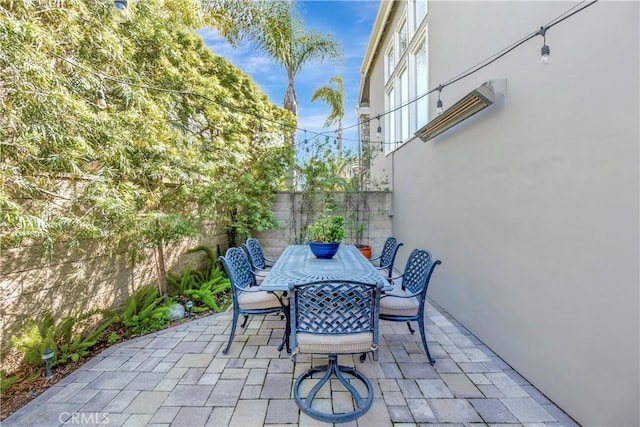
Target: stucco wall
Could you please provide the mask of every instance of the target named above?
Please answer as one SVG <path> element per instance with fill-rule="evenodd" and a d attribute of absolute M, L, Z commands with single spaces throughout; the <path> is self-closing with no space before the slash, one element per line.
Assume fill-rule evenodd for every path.
<path fill-rule="evenodd" d="M 508 78 L 508 95 L 473 118 L 429 142 L 411 141 L 392 155 L 377 157 L 375 170 L 389 172 L 393 193 L 393 232 L 409 247 L 425 247 L 444 262 L 431 283 L 430 296 L 583 426 L 639 426 L 639 184 L 639 4 L 635 2 L 599 2 L 548 31 L 547 40 L 554 61 L 548 65 L 540 64 L 541 37 L 535 38 L 483 70 L 447 88 L 441 93 L 446 108 L 486 80 Z M 429 88 L 446 81 L 554 19 L 578 2 L 429 2 Z M 378 56 L 371 74 L 371 114 L 383 110 L 382 57 Z M 430 97 L 431 117 L 438 95 Z M 401 263 L 408 252 L 398 254 Z"/>

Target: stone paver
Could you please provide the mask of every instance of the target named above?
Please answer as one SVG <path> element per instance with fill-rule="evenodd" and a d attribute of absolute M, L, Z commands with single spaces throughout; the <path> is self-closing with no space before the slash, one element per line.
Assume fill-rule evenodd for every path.
<path fill-rule="evenodd" d="M 187 426 L 327 426 L 299 411 L 291 395 L 295 377 L 309 367 L 326 363 L 323 355 L 298 355 L 296 363 L 275 348 L 282 338 L 284 321 L 275 316 L 254 316 L 244 330 L 239 328 L 229 354 L 221 354 L 229 334 L 230 312 L 190 321 L 171 329 L 110 347 L 2 422 L 2 426 L 52 426 L 71 425 L 85 416 L 85 425 L 101 425 L 106 417 L 109 425 Z M 414 426 L 525 426 L 529 427 L 578 426 L 573 420 L 457 322 L 433 304 L 429 304 L 425 321 L 430 350 L 437 363 L 432 367 L 426 360 L 418 334 L 411 335 L 404 324 L 382 321 L 380 327 L 380 346 L 376 362 L 370 357 L 363 363 L 351 356 L 340 356 L 339 363 L 357 367 L 371 380 L 374 390 L 374 402 L 370 410 L 356 421 L 340 424 L 341 427 Z M 332 386 L 321 389 L 313 406 L 326 410 L 351 408 L 352 403 L 348 392 Z M 304 384 L 302 391 L 308 391 L 312 385 Z"/>

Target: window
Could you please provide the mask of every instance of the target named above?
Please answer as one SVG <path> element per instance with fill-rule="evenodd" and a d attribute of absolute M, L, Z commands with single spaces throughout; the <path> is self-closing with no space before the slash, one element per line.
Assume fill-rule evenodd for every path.
<path fill-rule="evenodd" d="M 406 19 L 404 19 L 398 28 L 397 35 L 398 33 L 398 45 L 399 55 L 402 55 L 405 51 L 407 47 L 408 43 L 408 35 L 407 24 Z"/>
<path fill-rule="evenodd" d="M 417 29 L 420 25 L 427 13 L 427 0 L 414 0 L 414 28 Z"/>
<path fill-rule="evenodd" d="M 397 112 L 399 129 L 398 135 L 398 139 L 401 143 L 410 140 L 410 130 L 409 105 L 404 105 L 408 103 L 409 99 L 409 73 L 406 67 L 400 72 L 398 80 L 399 86 L 398 90 L 399 102 L 398 106 L 403 105 Z"/>
<path fill-rule="evenodd" d="M 420 97 L 429 91 L 428 83 L 428 72 L 427 49 L 426 35 L 414 51 L 413 55 L 415 90 L 412 98 Z M 428 97 L 424 96 L 413 104 L 413 117 L 411 131 L 413 134 L 428 121 Z"/>
<path fill-rule="evenodd" d="M 384 151 L 386 155 L 395 149 L 395 113 L 390 113 L 385 116 L 386 126 L 385 125 L 384 139 Z M 395 106 L 395 94 L 394 87 L 392 86 L 386 91 L 385 104 L 385 111 L 391 111 Z"/>
<path fill-rule="evenodd" d="M 393 42 L 392 42 L 386 53 L 385 58 L 385 80 L 388 80 L 389 78 L 392 74 L 394 70 L 395 66 L 395 60 L 394 53 Z"/>

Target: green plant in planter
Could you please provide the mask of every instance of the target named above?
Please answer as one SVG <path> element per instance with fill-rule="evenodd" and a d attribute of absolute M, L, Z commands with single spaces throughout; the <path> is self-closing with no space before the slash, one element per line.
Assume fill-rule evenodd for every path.
<path fill-rule="evenodd" d="M 333 215 L 324 215 L 308 226 L 306 231 L 307 239 L 313 242 L 331 243 L 336 242 L 341 242 L 345 236 L 344 223 L 344 217 Z"/>

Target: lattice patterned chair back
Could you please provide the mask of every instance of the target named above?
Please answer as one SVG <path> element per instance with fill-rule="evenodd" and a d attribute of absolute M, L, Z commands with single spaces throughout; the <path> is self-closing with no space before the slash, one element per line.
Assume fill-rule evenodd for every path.
<path fill-rule="evenodd" d="M 234 301 L 239 288 L 242 289 L 255 285 L 255 280 L 251 270 L 251 266 L 246 254 L 242 249 L 233 247 L 228 249 L 224 257 L 219 257 L 231 282 L 234 295 Z"/>
<path fill-rule="evenodd" d="M 294 398 L 301 411 L 314 418 L 322 421 L 336 423 L 351 421 L 363 415 L 371 406 L 374 392 L 370 382 L 363 374 L 352 367 L 337 365 L 338 354 L 352 354 L 375 351 L 378 345 L 378 314 L 381 289 L 380 285 L 351 281 L 336 281 L 332 280 L 290 285 L 290 300 L 291 344 L 295 354 L 300 353 L 329 354 L 328 365 L 310 368 L 298 377 L 294 386 Z M 352 396 L 355 410 L 345 413 L 334 413 L 322 412 L 312 407 L 312 403 L 318 392 L 334 374 Z M 301 397 L 301 384 L 317 372 L 324 372 L 323 378 L 312 387 L 306 397 Z M 344 376 L 346 372 L 363 382 L 367 389 L 367 396 L 363 397 Z"/>
<path fill-rule="evenodd" d="M 426 303 L 426 295 L 431 276 L 436 266 L 442 264 L 440 260 L 433 260 L 432 256 L 427 250 L 413 249 L 406 263 L 400 286 L 394 286 L 393 291 L 387 292 L 381 298 L 380 319 L 392 321 L 399 321 L 406 322 L 411 334 L 415 332 L 410 323 L 412 321 L 417 322 L 426 356 L 431 364 L 435 364 L 435 360 L 430 354 L 427 342 L 424 321 L 424 311 Z"/>
<path fill-rule="evenodd" d="M 436 264 L 434 263 L 431 255 L 428 251 L 415 249 L 410 255 L 408 259 L 403 273 L 401 285 L 404 289 L 409 290 L 411 293 L 416 294 L 426 293 L 430 276 Z"/>
<path fill-rule="evenodd" d="M 385 241 L 380 256 L 372 259 L 372 261 L 378 260 L 379 261 L 378 265 L 379 269 L 386 271 L 389 278 L 392 276 L 395 259 L 399 249 L 404 243 L 398 243 L 397 238 L 393 237 L 388 237 Z"/>
<path fill-rule="evenodd" d="M 266 259 L 262 248 L 259 242 L 256 238 L 248 238 L 245 243 L 244 246 L 246 249 L 250 263 L 256 269 L 266 269 Z"/>

